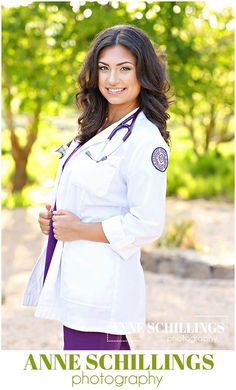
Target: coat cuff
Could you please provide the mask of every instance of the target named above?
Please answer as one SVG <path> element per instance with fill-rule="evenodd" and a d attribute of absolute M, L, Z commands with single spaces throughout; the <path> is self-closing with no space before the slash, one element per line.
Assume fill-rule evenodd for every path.
<path fill-rule="evenodd" d="M 128 260 L 131 256 L 140 251 L 141 250 L 137 246 L 133 245 L 135 238 L 130 234 L 124 231 L 121 220 L 122 216 L 115 216 L 102 221 L 102 226 L 104 233 L 106 237 L 109 242 L 111 249 L 117 253 L 123 260 Z"/>

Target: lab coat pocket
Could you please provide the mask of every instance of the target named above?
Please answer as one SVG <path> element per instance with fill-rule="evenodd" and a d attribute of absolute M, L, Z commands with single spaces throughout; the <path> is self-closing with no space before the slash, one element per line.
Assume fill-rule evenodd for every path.
<path fill-rule="evenodd" d="M 72 178 L 72 182 L 77 185 L 84 189 L 88 192 L 93 194 L 99 197 L 102 197 L 108 193 L 111 183 L 118 171 L 121 159 L 121 158 L 115 155 L 109 156 L 106 160 L 98 162 L 94 161 L 84 153 L 79 156 L 77 161 L 78 169 L 73 169 Z"/>
<path fill-rule="evenodd" d="M 112 305 L 114 290 L 116 283 L 116 278 L 119 265 L 119 261 L 118 256 L 114 256 L 108 244 L 86 241 L 73 241 L 65 243 L 64 251 L 62 256 L 61 271 L 62 278 L 61 287 L 61 294 L 63 298 L 69 301 L 91 306 L 107 307 Z"/>

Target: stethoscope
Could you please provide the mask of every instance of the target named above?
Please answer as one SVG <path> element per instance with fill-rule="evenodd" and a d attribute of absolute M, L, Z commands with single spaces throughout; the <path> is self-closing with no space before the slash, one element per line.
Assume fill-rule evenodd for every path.
<path fill-rule="evenodd" d="M 85 151 L 85 154 L 91 159 L 97 163 L 101 162 L 105 160 L 113 153 L 129 138 L 132 133 L 133 128 L 138 115 L 141 111 L 141 107 L 138 110 L 115 127 L 105 141 L 106 142 L 102 141 L 103 145 L 103 147 L 100 152 L 98 157 L 96 158 L 93 156 L 90 150 Z M 117 147 L 109 153 L 105 155 L 105 150 L 110 142 L 117 133 L 119 130 L 126 128 L 127 130 L 126 134 L 122 137 L 121 141 Z M 70 141 L 67 145 L 63 145 L 55 151 L 61 154 L 60 158 L 63 158 L 65 156 L 66 152 L 72 141 Z M 76 149 L 77 150 L 82 145 L 78 145 Z M 96 143 L 92 145 L 94 146 L 100 143 L 100 142 Z M 131 121 L 130 125 L 127 123 Z"/>

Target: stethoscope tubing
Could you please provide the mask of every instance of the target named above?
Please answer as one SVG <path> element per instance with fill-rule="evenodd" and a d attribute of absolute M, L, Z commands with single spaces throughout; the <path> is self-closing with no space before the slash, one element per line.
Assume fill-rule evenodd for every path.
<path fill-rule="evenodd" d="M 109 143 L 119 130 L 126 128 L 127 130 L 126 134 L 123 136 L 121 144 L 127 140 L 130 136 L 132 133 L 133 128 L 137 117 L 140 112 L 141 112 L 141 108 L 138 108 L 137 111 L 127 118 L 114 129 L 112 131 L 109 136 L 108 136 L 104 146 L 101 151 L 100 156 L 105 149 L 108 143 Z M 61 154 L 60 158 L 64 157 L 64 156 L 72 141 L 71 141 L 65 146 L 63 145 L 56 150 L 56 152 L 62 153 Z M 79 143 L 78 145 L 67 158 L 66 162 L 82 145 Z M 107 159 L 108 155 L 105 155 L 102 159 L 98 160 L 98 159 L 94 161 L 98 162 L 102 161 L 106 159 Z M 91 153 L 87 150 L 86 155 L 93 159 Z M 111 153 L 109 153 L 109 155 L 116 151 L 120 145 Z M 126 122 L 128 122 L 131 121 L 130 125 Z M 65 164 L 64 162 L 63 169 Z"/>
<path fill-rule="evenodd" d="M 122 139 L 125 142 L 128 138 L 131 135 L 134 124 L 137 117 L 141 110 L 140 107 L 136 112 L 126 119 L 121 123 L 112 131 L 108 137 L 109 140 L 111 140 L 115 135 L 118 131 L 124 128 L 127 128 L 128 131 Z M 126 123 L 132 120 L 131 124 L 129 125 Z"/>

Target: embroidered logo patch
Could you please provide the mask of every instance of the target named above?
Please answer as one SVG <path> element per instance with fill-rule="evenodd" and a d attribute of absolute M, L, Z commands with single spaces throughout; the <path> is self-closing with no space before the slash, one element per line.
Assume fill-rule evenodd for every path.
<path fill-rule="evenodd" d="M 168 155 L 166 151 L 163 147 L 157 147 L 152 153 L 151 160 L 154 167 L 158 170 L 162 172 L 166 171 L 168 164 Z"/>

